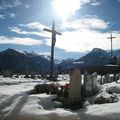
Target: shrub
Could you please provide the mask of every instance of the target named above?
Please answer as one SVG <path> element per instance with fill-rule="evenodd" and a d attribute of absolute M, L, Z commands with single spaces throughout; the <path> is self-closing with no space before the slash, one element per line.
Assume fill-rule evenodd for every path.
<path fill-rule="evenodd" d="M 64 97 L 68 97 L 69 88 L 69 84 L 61 85 L 53 83 L 49 84 L 41 84 L 35 85 L 35 86 L 32 92 L 30 93 L 35 94 L 43 93 L 52 94 L 57 94 L 60 98 L 61 96 Z"/>
<path fill-rule="evenodd" d="M 118 101 L 118 97 L 116 95 L 112 94 L 104 93 L 102 93 L 98 95 L 95 100 L 95 104 L 100 104 L 109 103 L 113 103 Z"/>
<path fill-rule="evenodd" d="M 36 84 L 32 92 L 32 93 L 36 94 L 43 93 L 48 93 L 48 85 L 46 84 L 38 84 L 37 86 Z"/>
<path fill-rule="evenodd" d="M 115 94 L 120 94 L 120 86 L 118 85 L 116 86 L 111 86 L 106 89 L 106 93 L 107 92 L 110 94 L 117 93 Z"/>
<path fill-rule="evenodd" d="M 27 74 L 23 77 L 25 78 L 29 78 L 31 77 Z"/>
<path fill-rule="evenodd" d="M 2 72 L 4 78 L 5 77 L 12 77 L 12 71 L 8 70 Z"/>

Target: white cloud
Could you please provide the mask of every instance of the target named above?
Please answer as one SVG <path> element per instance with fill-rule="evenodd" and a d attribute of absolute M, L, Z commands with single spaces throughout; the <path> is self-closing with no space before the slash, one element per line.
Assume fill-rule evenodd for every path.
<path fill-rule="evenodd" d="M 100 5 L 102 3 L 100 2 L 92 2 L 91 5 L 96 6 Z"/>
<path fill-rule="evenodd" d="M 10 18 L 15 18 L 16 16 L 17 15 L 13 13 L 9 13 Z"/>
<path fill-rule="evenodd" d="M 12 2 L 9 2 L 3 1 L 0 6 L 0 9 L 4 9 L 17 7 L 23 4 L 22 3 L 20 0 L 12 0 Z"/>
<path fill-rule="evenodd" d="M 9 30 L 18 34 L 25 35 L 34 35 L 44 37 L 46 37 L 44 38 L 49 37 L 50 39 L 51 35 L 50 34 L 43 31 L 44 30 L 40 31 L 26 31 L 21 29 L 17 27 L 8 27 L 8 29 L 11 29 Z"/>
<path fill-rule="evenodd" d="M 30 38 L 25 38 L 13 37 L 9 38 L 5 36 L 0 36 L 0 44 L 12 44 L 25 45 L 35 45 L 42 44 L 42 41 Z"/>
<path fill-rule="evenodd" d="M 92 0 L 91 3 L 91 5 L 95 6 L 102 5 L 100 4 L 104 1 L 103 0 L 99 1 L 101 0 Z"/>
<path fill-rule="evenodd" d="M 29 32 L 23 31 L 19 28 L 17 27 L 9 27 L 9 29 L 13 32 L 20 34 L 31 34 Z"/>
<path fill-rule="evenodd" d="M 9 30 L 18 34 L 20 34 L 23 35 L 21 34 L 28 35 L 35 35 L 43 37 L 47 38 L 45 37 L 51 38 L 51 33 L 46 32 L 42 29 L 47 28 L 49 28 L 44 25 L 38 22 L 31 22 L 33 23 L 23 24 L 18 25 L 23 28 L 22 29 L 17 27 L 8 27 L 8 29 L 11 29 Z M 27 30 L 22 30 L 25 28 L 30 29 L 26 31 Z"/>
<path fill-rule="evenodd" d="M 109 26 L 110 25 L 109 22 L 105 22 L 105 21 L 95 16 L 93 16 L 93 18 L 89 16 L 90 17 L 85 17 L 81 19 L 70 22 L 68 22 L 65 24 L 63 24 L 61 28 L 62 28 L 63 32 L 62 31 L 62 36 L 57 36 L 56 47 L 61 48 L 67 51 L 71 52 L 75 52 L 88 51 L 93 49 L 94 48 L 95 48 L 110 49 L 110 40 L 106 38 L 110 36 L 110 33 L 108 32 L 103 32 L 105 33 L 100 32 L 103 30 L 107 30 L 107 29 Z M 119 40 L 116 39 L 118 38 L 120 37 L 120 33 L 118 30 L 117 32 L 113 32 L 114 35 L 118 37 L 113 41 L 113 48 L 116 49 L 120 48 L 120 42 Z M 47 38 L 46 43 L 47 45 L 51 45 L 51 41 L 48 39 Z"/>
<path fill-rule="evenodd" d="M 41 29 L 43 32 L 43 28 L 45 28 L 47 27 L 39 22 L 31 22 L 33 23 L 24 24 L 20 24 L 20 26 L 25 27 L 32 29 L 36 29 L 40 31 Z"/>
<path fill-rule="evenodd" d="M 0 19 L 6 19 L 7 16 L 11 18 L 15 18 L 16 16 L 16 14 L 12 13 L 8 13 L 4 15 L 0 14 Z"/>
<path fill-rule="evenodd" d="M 30 8 L 30 6 L 31 5 L 27 4 L 23 6 L 25 6 L 25 8 Z"/>
<path fill-rule="evenodd" d="M 107 49 L 105 50 L 110 49 L 110 40 L 106 38 L 110 36 L 110 33 L 102 33 L 98 31 L 92 31 L 85 29 L 83 30 L 85 31 L 76 31 L 78 30 L 72 31 L 64 32 L 63 31 L 62 36 L 57 36 L 56 47 L 61 48 L 67 51 L 74 52 L 79 52 L 88 50 L 88 51 L 93 49 L 94 48 L 98 48 Z M 115 39 L 114 38 L 113 45 L 113 49 L 117 49 L 120 48 L 120 42 L 117 38 L 119 38 L 120 36 L 120 32 L 118 33 L 114 33 L 113 35 L 118 37 Z M 50 45 L 50 41 L 48 40 L 46 41 L 48 45 Z"/>
<path fill-rule="evenodd" d="M 88 3 L 96 2 L 96 0 L 79 0 L 79 5 L 81 6 Z"/>
<path fill-rule="evenodd" d="M 1 15 L 0 13 L 0 19 L 5 19 L 5 15 Z"/>
<path fill-rule="evenodd" d="M 31 5 L 27 4 L 23 3 L 25 4 L 21 3 L 25 0 L 12 0 L 8 1 L 4 1 L 0 3 L 0 10 L 4 10 L 8 8 L 14 8 L 20 6 L 22 6 L 26 8 L 30 8 L 30 6 Z"/>
<path fill-rule="evenodd" d="M 98 30 L 102 29 L 100 30 L 107 29 L 109 26 L 109 22 L 105 22 L 105 21 L 101 19 L 96 16 L 92 16 L 88 15 L 90 16 L 86 16 L 82 18 L 71 22 L 67 22 L 62 25 L 61 28 L 66 29 L 76 29 L 81 30 L 85 28 L 90 29 L 100 29 Z"/>
<path fill-rule="evenodd" d="M 100 5 L 100 2 L 95 1 L 97 0 L 53 0 L 53 3 L 52 1 L 55 10 L 57 14 L 57 15 L 61 16 L 61 17 L 63 21 L 63 22 L 67 20 L 66 19 L 71 15 L 74 15 L 76 12 L 77 11 L 85 4 L 89 4 L 88 3 L 91 5 L 98 5 L 99 2 Z"/>
<path fill-rule="evenodd" d="M 13 5 L 15 7 L 16 7 L 23 4 L 22 3 L 20 0 L 14 0 Z"/>
<path fill-rule="evenodd" d="M 92 16 L 88 15 L 90 16 L 86 16 L 78 20 L 71 21 L 61 25 L 61 26 L 59 29 L 62 34 L 61 36 L 57 36 L 56 45 L 57 48 L 60 48 L 65 50 L 69 52 L 79 52 L 93 50 L 91 49 L 98 47 L 98 48 L 107 49 L 105 50 L 110 49 L 110 40 L 106 38 L 109 37 L 110 33 L 108 32 L 103 33 L 100 31 L 105 30 L 107 30 L 108 27 L 109 29 L 110 23 L 101 19 L 96 16 Z M 9 27 L 10 30 L 19 34 L 31 35 L 35 35 L 44 37 L 45 44 L 51 46 L 51 33 L 45 32 L 43 32 L 43 28 L 46 28 L 46 26 L 38 22 L 34 22 L 32 23 L 24 24 L 20 24 L 21 29 L 17 27 Z M 120 32 L 118 31 L 114 31 L 113 34 L 117 37 L 113 42 L 113 47 L 114 49 L 119 48 L 120 42 L 119 40 L 117 40 L 120 36 Z M 21 30 L 25 28 L 24 27 L 30 30 L 30 31 Z M 35 31 L 32 31 L 33 30 Z"/>

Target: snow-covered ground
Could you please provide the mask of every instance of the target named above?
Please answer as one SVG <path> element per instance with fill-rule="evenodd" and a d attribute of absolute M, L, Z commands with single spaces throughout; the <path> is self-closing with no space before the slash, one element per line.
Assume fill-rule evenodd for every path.
<path fill-rule="evenodd" d="M 105 84 L 100 86 L 101 92 L 100 94 L 92 97 L 88 98 L 88 102 L 93 103 L 85 107 L 78 110 L 73 110 L 62 108 L 60 108 L 61 103 L 51 100 L 56 97 L 55 95 L 39 94 L 33 94 L 29 95 L 28 93 L 35 85 L 39 83 L 43 83 L 48 82 L 43 80 L 37 79 L 36 80 L 24 78 L 14 78 L 16 79 L 6 78 L 0 77 L 0 120 L 120 120 L 120 100 L 118 100 L 119 101 L 114 103 L 98 104 L 93 104 L 94 99 L 100 95 L 101 94 L 104 96 L 109 97 L 106 92 L 106 88 L 108 91 L 108 87 L 111 92 L 112 92 L 120 99 L 120 84 L 118 83 L 112 82 L 114 83 Z M 68 82 L 67 80 L 61 81 L 59 79 L 59 83 L 62 84 Z M 67 78 L 66 75 L 65 78 Z"/>

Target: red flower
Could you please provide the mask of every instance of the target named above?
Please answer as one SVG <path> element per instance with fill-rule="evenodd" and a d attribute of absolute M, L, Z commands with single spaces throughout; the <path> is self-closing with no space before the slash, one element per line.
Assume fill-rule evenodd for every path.
<path fill-rule="evenodd" d="M 65 86 L 65 88 L 69 88 L 70 84 L 71 83 L 66 83 Z"/>
<path fill-rule="evenodd" d="M 60 86 L 62 90 L 66 87 L 62 85 Z"/>
<path fill-rule="evenodd" d="M 48 90 L 51 91 L 54 85 L 53 84 L 49 84 L 48 86 Z"/>

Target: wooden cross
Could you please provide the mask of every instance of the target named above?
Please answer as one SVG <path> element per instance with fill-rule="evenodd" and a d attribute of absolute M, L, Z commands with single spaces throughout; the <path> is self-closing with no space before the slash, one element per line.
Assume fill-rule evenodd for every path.
<path fill-rule="evenodd" d="M 113 53 L 112 46 L 112 40 L 117 37 L 113 37 L 111 33 L 111 36 L 107 38 L 111 40 L 111 64 L 112 62 Z"/>
<path fill-rule="evenodd" d="M 50 78 L 52 81 L 53 77 L 53 73 L 54 59 L 54 48 L 56 41 L 56 33 L 58 35 L 62 35 L 62 34 L 56 31 L 55 28 L 55 22 L 53 20 L 52 26 L 52 30 L 44 28 L 45 31 L 50 32 L 52 33 L 52 37 L 51 50 L 51 58 L 50 71 Z"/>

